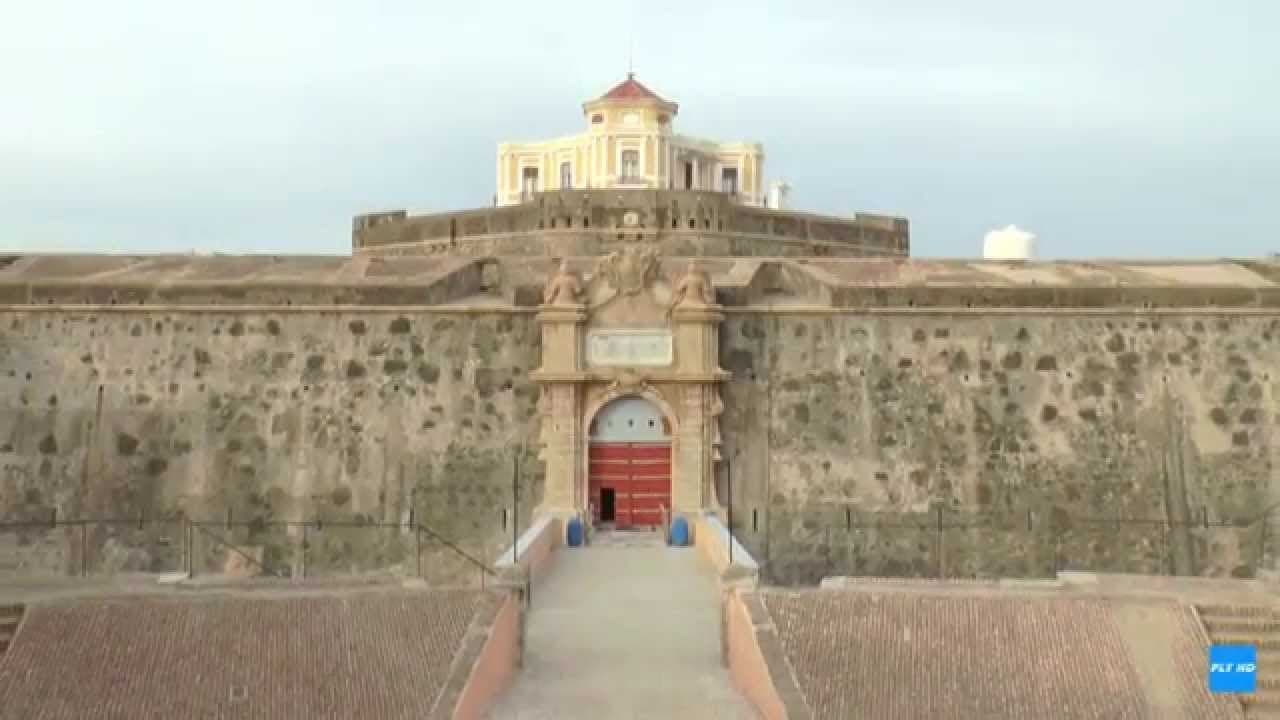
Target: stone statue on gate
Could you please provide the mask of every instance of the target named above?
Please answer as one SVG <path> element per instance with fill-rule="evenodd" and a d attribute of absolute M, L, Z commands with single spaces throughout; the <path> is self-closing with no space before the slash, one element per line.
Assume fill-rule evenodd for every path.
<path fill-rule="evenodd" d="M 555 275 L 550 278 L 544 290 L 543 301 L 545 305 L 579 305 L 583 292 L 582 282 L 578 274 L 570 269 L 567 261 L 561 261 Z"/>
<path fill-rule="evenodd" d="M 716 300 L 713 286 L 708 274 L 699 268 L 697 261 L 690 260 L 685 275 L 679 280 L 673 292 L 671 303 L 667 313 L 679 306 L 688 306 L 701 307 L 714 305 Z"/>

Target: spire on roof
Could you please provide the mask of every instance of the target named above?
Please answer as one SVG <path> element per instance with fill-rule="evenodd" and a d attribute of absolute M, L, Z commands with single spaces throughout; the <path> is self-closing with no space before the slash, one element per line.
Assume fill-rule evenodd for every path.
<path fill-rule="evenodd" d="M 636 80 L 634 72 L 628 72 L 626 79 L 604 94 L 600 99 L 615 100 L 627 100 L 650 99 L 665 103 L 665 100 Z"/>

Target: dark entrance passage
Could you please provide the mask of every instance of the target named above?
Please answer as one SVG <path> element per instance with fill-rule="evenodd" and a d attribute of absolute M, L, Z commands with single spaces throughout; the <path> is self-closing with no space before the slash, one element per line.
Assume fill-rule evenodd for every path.
<path fill-rule="evenodd" d="M 603 523 L 612 523 L 616 521 L 615 512 L 615 492 L 613 488 L 601 488 L 600 493 L 600 502 L 599 521 Z"/>

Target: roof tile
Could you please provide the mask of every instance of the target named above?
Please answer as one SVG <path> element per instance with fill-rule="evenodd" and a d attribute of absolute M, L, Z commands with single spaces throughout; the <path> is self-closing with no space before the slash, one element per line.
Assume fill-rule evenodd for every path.
<path fill-rule="evenodd" d="M 362 593 L 324 597 L 104 600 L 31 608 L 11 650 L 0 663 L 0 716 L 36 720 L 72 718 L 194 718 L 217 717 L 291 719 L 372 717 L 387 718 L 426 717 L 445 684 L 451 665 L 484 594 L 472 591 Z"/>

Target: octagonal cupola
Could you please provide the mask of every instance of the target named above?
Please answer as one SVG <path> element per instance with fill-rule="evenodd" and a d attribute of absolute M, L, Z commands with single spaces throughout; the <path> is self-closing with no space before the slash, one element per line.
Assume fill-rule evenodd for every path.
<path fill-rule="evenodd" d="M 673 120 L 678 111 L 678 105 L 663 98 L 635 79 L 635 73 L 628 73 L 626 79 L 596 99 L 584 103 L 583 110 L 591 132 L 607 132 L 630 131 L 669 134 Z"/>

